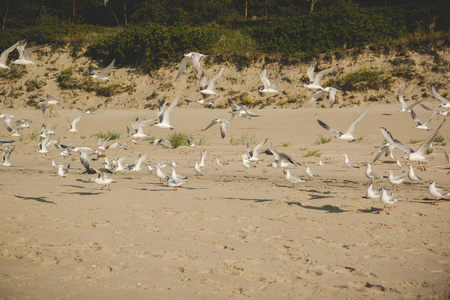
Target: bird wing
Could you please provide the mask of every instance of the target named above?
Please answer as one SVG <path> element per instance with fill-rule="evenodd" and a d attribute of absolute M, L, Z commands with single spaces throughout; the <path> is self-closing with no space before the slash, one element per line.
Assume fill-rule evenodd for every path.
<path fill-rule="evenodd" d="M 81 115 L 73 121 L 72 124 L 73 127 L 76 127 L 76 125 L 81 119 L 83 115 Z"/>
<path fill-rule="evenodd" d="M 414 103 L 407 107 L 406 106 L 406 111 L 408 111 L 412 109 L 417 105 L 424 101 L 425 100 L 420 100 L 422 101 L 418 101 Z"/>
<path fill-rule="evenodd" d="M 208 86 L 207 82 L 207 78 L 204 72 L 203 71 L 199 81 L 203 89 L 206 89 Z"/>
<path fill-rule="evenodd" d="M 401 105 L 403 110 L 407 110 L 407 106 L 403 96 L 403 95 L 400 85 L 398 88 L 398 93 L 397 97 Z"/>
<path fill-rule="evenodd" d="M 318 99 L 327 93 L 326 91 L 322 90 L 318 90 L 312 97 L 308 103 L 305 107 L 305 108 L 312 104 L 313 103 Z"/>
<path fill-rule="evenodd" d="M 220 129 L 221 137 L 224 138 L 225 138 L 226 132 L 226 126 L 227 122 L 224 120 L 220 122 Z"/>
<path fill-rule="evenodd" d="M 276 89 L 277 85 L 281 82 L 281 80 L 288 76 L 291 72 L 290 71 L 285 74 L 279 77 L 274 81 L 272 83 L 270 86 L 271 88 Z"/>
<path fill-rule="evenodd" d="M 264 88 L 267 88 L 272 85 L 271 84 L 267 77 L 266 73 L 266 69 L 265 69 L 264 65 L 261 66 L 260 75 L 259 73 L 261 81 L 263 82 Z"/>
<path fill-rule="evenodd" d="M 423 124 L 426 126 L 427 126 L 430 121 L 436 116 L 437 112 L 435 110 L 426 120 Z"/>
<path fill-rule="evenodd" d="M 173 108 L 177 105 L 179 97 L 177 97 L 174 102 L 171 103 L 171 104 L 164 113 L 163 115 L 162 113 L 162 121 L 159 123 L 164 123 L 169 125 L 170 123 L 171 111 L 172 113 Z"/>
<path fill-rule="evenodd" d="M 90 75 L 99 75 L 99 74 L 93 67 L 89 66 L 88 70 Z"/>
<path fill-rule="evenodd" d="M 30 60 L 31 58 L 31 53 L 40 49 L 44 47 L 44 45 L 40 45 L 40 46 L 31 47 L 26 49 L 23 51 L 23 55 L 25 59 Z"/>
<path fill-rule="evenodd" d="M 315 73 L 314 80 L 314 84 L 320 85 L 320 81 L 322 80 L 323 76 L 324 76 L 333 72 L 338 67 L 332 67 L 327 69 L 326 69 L 316 74 Z"/>
<path fill-rule="evenodd" d="M 314 75 L 315 65 L 313 64 L 308 68 L 307 73 L 307 74 L 310 80 L 310 83 L 314 82 L 314 77 L 315 77 Z"/>
<path fill-rule="evenodd" d="M 76 106 L 77 110 L 78 110 L 84 113 L 88 112 L 84 109 L 77 107 Z"/>
<path fill-rule="evenodd" d="M 416 153 L 423 155 L 424 154 L 426 150 L 434 140 L 440 129 L 443 125 L 445 123 L 446 119 L 444 119 L 436 130 L 427 140 L 422 143 L 420 147 L 416 150 Z"/>
<path fill-rule="evenodd" d="M 19 41 L 7 49 L 2 52 L 0 56 L 0 64 L 2 64 L 6 65 L 6 62 L 9 55 L 17 46 L 20 42 L 21 41 Z"/>
<path fill-rule="evenodd" d="M 114 58 L 113 60 L 108 67 L 107 67 L 99 72 L 99 75 L 102 76 L 108 76 L 108 75 L 114 66 L 115 60 Z"/>
<path fill-rule="evenodd" d="M 375 157 L 372 161 L 372 163 L 376 162 L 383 154 L 386 154 L 389 148 L 389 145 L 386 145 L 382 147 L 381 148 Z"/>
<path fill-rule="evenodd" d="M 414 122 L 416 122 L 418 126 L 422 125 L 422 124 L 418 118 L 416 114 L 412 109 L 411 111 L 411 116 Z"/>
<path fill-rule="evenodd" d="M 157 110 L 157 117 L 161 117 L 159 116 L 163 115 L 165 106 L 166 105 L 165 98 L 163 98 L 159 103 Z"/>
<path fill-rule="evenodd" d="M 220 122 L 219 119 L 215 119 L 211 121 L 206 128 L 205 128 L 201 131 L 204 131 L 208 129 L 219 122 Z"/>
<path fill-rule="evenodd" d="M 213 90 L 215 86 L 217 80 L 221 77 L 223 72 L 225 68 L 224 66 L 220 71 L 209 83 L 208 88 L 209 90 Z"/>
<path fill-rule="evenodd" d="M 254 147 L 253 151 L 254 157 L 257 157 L 257 154 L 265 143 L 267 142 L 268 138 L 265 139 L 265 140 L 261 142 L 257 145 Z"/>
<path fill-rule="evenodd" d="M 90 163 L 87 151 L 83 150 L 81 150 L 80 153 L 80 161 L 84 167 L 87 171 L 90 169 Z"/>
<path fill-rule="evenodd" d="M 346 133 L 352 135 L 353 137 L 354 132 L 356 127 L 363 118 L 367 112 L 368 111 L 368 107 L 363 113 L 361 113 L 359 117 L 351 124 Z"/>
<path fill-rule="evenodd" d="M 203 165 L 204 165 L 207 152 L 206 149 L 202 155 L 201 154 L 201 159 L 200 164 Z"/>
<path fill-rule="evenodd" d="M 335 88 L 331 87 L 329 89 L 329 107 L 332 108 L 334 104 L 335 100 L 335 96 L 338 91 L 341 91 Z"/>
<path fill-rule="evenodd" d="M 390 144 L 398 148 L 408 154 L 414 152 L 410 147 L 404 145 L 399 141 L 393 138 L 390 132 L 386 129 L 382 127 L 381 130 L 382 135 L 383 135 Z"/>
<path fill-rule="evenodd" d="M 329 131 L 333 132 L 339 135 L 342 135 L 343 133 L 339 131 L 334 129 L 325 123 L 318 119 L 317 120 L 317 121 L 321 127 L 322 126 L 325 129 Z"/>
<path fill-rule="evenodd" d="M 200 71 L 200 67 L 201 68 L 199 60 L 203 55 L 199 53 L 193 53 L 192 56 L 192 62 L 194 71 L 197 75 Z"/>
<path fill-rule="evenodd" d="M 450 158 L 446 151 L 444 151 L 445 156 L 447 163 L 450 163 Z"/>
<path fill-rule="evenodd" d="M 437 93 L 437 92 L 434 87 L 431 87 L 431 91 L 432 95 L 443 103 L 443 105 L 444 105 L 449 103 L 449 101 Z"/>
<path fill-rule="evenodd" d="M 179 68 L 179 70 L 175 79 L 175 80 L 178 79 L 185 70 L 187 65 L 192 59 L 191 57 L 184 57 L 181 62 Z"/>

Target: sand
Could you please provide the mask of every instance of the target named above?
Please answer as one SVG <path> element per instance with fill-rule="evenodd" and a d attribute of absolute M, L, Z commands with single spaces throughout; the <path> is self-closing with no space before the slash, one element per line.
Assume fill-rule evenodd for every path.
<path fill-rule="evenodd" d="M 33 120 L 32 128 L 22 130 L 23 140 L 16 138 L 11 167 L 0 166 L 1 209 L 0 246 L 0 296 L 4 299 L 180 299 L 242 299 L 246 298 L 263 299 L 449 299 L 449 201 L 444 199 L 438 206 L 431 205 L 433 198 L 428 192 L 426 180 L 436 180 L 438 186 L 450 189 L 448 170 L 443 151 L 449 152 L 448 146 L 433 144 L 426 171 L 414 170 L 423 180 L 416 184 L 401 184 L 394 193 L 398 200 L 390 215 L 378 211 L 382 206 L 378 199 L 365 199 L 364 165 L 372 160 L 383 143 L 380 127 L 384 126 L 398 139 L 415 149 L 420 145 L 410 143 L 412 139 L 425 139 L 432 133 L 415 129 L 409 113 L 398 113 L 398 104 L 369 104 L 369 111 L 356 130 L 356 135 L 363 138 L 361 142 L 351 143 L 335 139 L 325 144 L 314 144 L 319 135 L 334 136 L 318 125 L 315 119 L 320 119 L 337 129 L 344 130 L 368 105 L 328 109 L 255 109 L 262 116 L 251 120 L 237 118 L 227 127 L 227 137 L 221 140 L 218 126 L 201 131 L 213 118 L 229 118 L 228 109 L 205 109 L 199 105 L 174 109 L 171 121 L 177 132 L 191 134 L 205 143 L 195 147 L 182 146 L 171 150 L 142 141 L 133 145 L 126 136 L 126 128 L 135 118 L 146 119 L 155 117 L 155 111 L 138 109 L 101 109 L 94 115 L 85 115 L 78 124 L 79 132 L 75 134 L 67 132 L 66 116 L 71 120 L 81 114 L 77 110 L 57 109 L 60 118 L 43 118 L 38 110 L 4 108 L 2 112 Z M 88 180 L 92 175 L 80 175 L 82 168 L 77 155 L 63 160 L 52 146 L 48 155 L 37 153 L 37 140 L 31 136 L 43 124 L 58 125 L 56 135 L 66 144 L 96 147 L 96 133 L 110 131 L 121 133 L 119 141 L 126 142 L 130 148 L 106 150 L 109 159 L 127 156 L 126 162 L 132 164 L 139 154 L 149 153 L 146 162 L 154 166 L 157 161 L 175 161 L 177 172 L 190 177 L 178 191 L 159 183 L 159 179 L 147 170 L 112 174 L 115 181 L 109 191 Z M 267 146 L 289 154 L 303 165 L 290 168 L 293 175 L 304 178 L 305 162 L 320 176 L 291 188 L 281 170 L 267 167 L 274 157 L 262 154 L 263 160 L 246 173 L 241 164 L 241 156 L 247 149 L 243 143 L 231 145 L 229 139 L 238 140 L 244 135 L 255 143 L 268 138 Z M 383 158 L 372 165 L 373 171 L 382 174 L 391 169 L 397 174 L 407 169 L 406 160 L 401 168 L 393 161 Z M 72 166 L 67 178 L 58 177 L 50 159 Z M 203 174 L 197 175 L 193 168 L 204 150 L 208 152 Z M 149 126 L 145 131 L 157 139 L 174 132 Z M 450 127 L 447 121 L 440 131 L 447 143 L 450 139 Z M 344 152 L 359 168 L 348 169 L 343 163 Z M 436 129 L 444 117 L 439 116 L 429 124 L 432 129 Z M 377 180 L 373 186 L 391 188 L 386 180 Z M 320 157 L 305 157 L 307 151 L 317 151 Z M 0 133 L 3 140 L 11 138 L 2 126 Z M 215 156 L 225 165 L 221 169 L 213 162 Z M 422 109 L 417 112 L 420 118 L 426 118 L 428 112 Z M 91 161 L 92 166 L 100 167 L 103 160 Z M 401 150 L 395 150 L 394 155 L 401 158 Z M 320 158 L 326 166 L 316 165 Z"/>

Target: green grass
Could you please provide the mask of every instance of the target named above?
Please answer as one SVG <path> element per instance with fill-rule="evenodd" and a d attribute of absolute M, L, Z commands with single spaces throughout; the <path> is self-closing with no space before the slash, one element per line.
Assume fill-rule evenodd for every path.
<path fill-rule="evenodd" d="M 230 144 L 233 145 L 246 145 L 248 141 L 249 145 L 253 145 L 257 143 L 255 135 L 248 133 L 250 132 L 245 132 L 244 134 L 243 132 L 240 138 L 238 137 L 230 136 Z"/>
<path fill-rule="evenodd" d="M 443 135 L 442 134 L 438 134 L 435 138 L 433 142 L 438 144 L 442 144 L 440 145 L 445 146 L 446 143 L 444 143 L 445 139 Z M 445 145 L 442 145 L 443 144 Z"/>
<path fill-rule="evenodd" d="M 40 136 L 40 132 L 38 130 L 34 130 L 30 135 L 30 139 L 34 141 L 37 140 L 38 140 L 39 136 Z"/>
<path fill-rule="evenodd" d="M 425 154 L 429 155 L 430 154 L 434 151 L 433 150 L 432 148 L 428 148 L 425 150 Z"/>
<path fill-rule="evenodd" d="M 280 145 L 280 147 L 288 147 L 292 145 L 288 142 L 281 142 Z"/>
<path fill-rule="evenodd" d="M 321 154 L 320 150 L 310 150 L 304 153 L 305 158 L 306 157 L 319 157 L 323 154 Z"/>
<path fill-rule="evenodd" d="M 173 133 L 167 137 L 173 148 L 179 148 L 177 147 L 188 145 L 187 139 L 188 140 L 195 141 L 196 145 L 201 145 L 205 143 L 206 139 L 203 137 L 197 138 L 191 134 L 181 133 Z"/>
<path fill-rule="evenodd" d="M 120 139 L 121 135 L 119 132 L 116 132 L 108 130 L 109 131 L 105 133 L 101 132 L 98 133 L 93 135 L 94 136 L 99 137 L 103 139 L 109 139 L 107 138 L 111 137 L 110 140 L 116 140 Z"/>
<path fill-rule="evenodd" d="M 410 144 L 415 144 L 423 142 L 423 139 L 410 139 Z"/>
<path fill-rule="evenodd" d="M 324 137 L 321 133 L 318 138 L 318 139 L 313 143 L 317 145 L 329 143 L 332 139 L 333 138 L 328 138 Z"/>

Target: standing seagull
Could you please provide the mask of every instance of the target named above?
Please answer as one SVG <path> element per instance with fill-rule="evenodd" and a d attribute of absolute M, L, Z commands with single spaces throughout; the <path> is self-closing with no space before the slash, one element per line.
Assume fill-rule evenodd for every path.
<path fill-rule="evenodd" d="M 394 176 L 393 172 L 392 170 L 388 170 L 388 182 L 393 186 L 393 190 L 397 190 L 397 186 L 402 183 L 406 179 L 403 171 L 401 174 Z"/>
<path fill-rule="evenodd" d="M 323 88 L 320 84 L 321 81 L 323 77 L 324 76 L 331 73 L 338 68 L 336 67 L 332 67 L 324 70 L 316 74 L 314 74 L 315 66 L 313 63 L 308 69 L 307 74 L 310 80 L 309 84 L 305 84 L 304 87 L 315 90 L 323 90 Z"/>
<path fill-rule="evenodd" d="M 264 87 L 264 88 L 258 91 L 261 93 L 281 93 L 275 89 L 277 88 L 277 87 L 281 80 L 288 76 L 291 73 L 289 72 L 279 77 L 271 83 L 267 77 L 266 72 L 264 65 L 262 65 L 260 71 L 260 78 L 263 83 Z"/>
<path fill-rule="evenodd" d="M 319 177 L 321 176 L 313 172 L 312 171 L 307 163 L 306 166 L 305 173 L 307 177 L 308 175 L 308 180 L 311 180 L 311 177 Z"/>
<path fill-rule="evenodd" d="M 380 197 L 380 191 L 376 190 L 373 190 L 373 184 L 371 183 L 367 185 L 366 193 L 365 197 L 369 199 L 376 198 Z"/>
<path fill-rule="evenodd" d="M 342 132 L 332 128 L 320 120 L 318 118 L 317 122 L 325 129 L 332 132 L 338 134 L 334 137 L 344 140 L 352 142 L 360 140 L 362 138 L 356 139 L 355 140 L 354 133 L 356 127 L 363 118 L 369 109 L 367 108 L 364 112 L 360 114 L 357 119 L 353 122 L 345 133 Z"/>
<path fill-rule="evenodd" d="M 225 138 L 226 132 L 226 125 L 231 123 L 228 120 L 224 119 L 215 119 L 204 129 L 201 130 L 204 131 L 208 129 L 214 125 L 218 123 L 220 123 L 220 129 L 221 137 L 224 138 Z"/>
<path fill-rule="evenodd" d="M 371 183 L 373 183 L 375 179 L 380 179 L 384 177 L 372 171 L 371 166 L 368 162 L 366 165 L 365 176 L 371 180 Z"/>
<path fill-rule="evenodd" d="M 75 119 L 71 124 L 68 118 L 67 119 L 67 120 L 69 127 L 68 131 L 71 132 L 76 133 L 78 131 L 76 127 L 77 124 L 81 119 L 83 115 L 80 115 L 79 117 Z"/>
<path fill-rule="evenodd" d="M 40 103 L 42 112 L 42 116 L 45 116 L 45 113 L 48 107 L 50 107 L 49 112 L 50 110 L 50 118 L 52 115 L 56 117 L 56 115 L 57 114 L 53 113 L 53 107 L 56 105 L 60 105 L 59 101 L 53 95 L 49 94 L 47 94 L 47 98 L 43 98 L 38 102 Z"/>
<path fill-rule="evenodd" d="M 23 39 L 25 40 L 20 41 L 18 45 L 17 44 L 17 49 L 19 53 L 19 59 L 18 59 L 12 62 L 15 64 L 30 65 L 37 65 L 35 62 L 31 61 L 31 53 L 44 47 L 43 45 L 39 46 L 37 46 L 25 49 L 26 44 L 27 46 L 28 39 Z"/>
<path fill-rule="evenodd" d="M 179 98 L 177 97 L 173 103 L 163 112 L 159 112 L 158 120 L 159 121 L 150 125 L 171 130 L 175 129 L 170 123 L 170 119 L 173 108 L 177 105 L 178 101 Z"/>
<path fill-rule="evenodd" d="M 389 208 L 389 211 L 386 213 L 389 215 L 391 211 L 391 207 L 397 202 L 397 200 L 394 196 L 392 192 L 391 191 L 391 195 L 388 195 L 388 194 L 384 187 L 383 186 L 380 190 L 381 195 L 380 197 L 380 201 L 383 205 L 383 208 L 380 209 L 380 212 L 384 210 L 385 208 Z"/>
<path fill-rule="evenodd" d="M 287 168 L 286 167 L 283 171 L 283 172 L 285 175 L 285 179 L 292 184 L 291 187 L 292 188 L 294 188 L 296 183 L 301 182 L 305 182 L 305 181 L 299 178 L 295 177 L 291 175 L 289 169 Z"/>
<path fill-rule="evenodd" d="M 423 179 L 421 178 L 414 173 L 413 166 L 409 166 L 409 168 L 408 175 L 407 175 L 411 182 L 412 184 L 415 181 L 419 181 Z"/>
<path fill-rule="evenodd" d="M 0 69 L 9 69 L 11 68 L 7 66 L 7 60 L 9 55 L 17 46 L 20 42 L 18 42 L 16 43 L 7 49 L 2 52 L 0 56 Z"/>
<path fill-rule="evenodd" d="M 444 119 L 440 125 L 432 135 L 426 140 L 422 144 L 416 151 L 413 150 L 409 147 L 404 145 L 400 142 L 392 137 L 391 133 L 384 128 L 380 128 L 383 135 L 387 140 L 391 144 L 400 149 L 406 153 L 403 157 L 411 161 L 417 161 L 419 164 L 421 170 L 425 170 L 424 162 L 426 162 L 425 153 L 426 150 L 431 144 L 434 140 L 439 130 L 444 123 L 446 119 Z"/>
<path fill-rule="evenodd" d="M 205 75 L 203 73 L 203 75 L 200 80 L 200 82 L 203 88 L 203 89 L 199 92 L 205 95 L 218 95 L 214 90 L 216 82 L 222 75 L 223 72 L 225 68 L 224 66 L 215 77 L 207 84 L 206 83 L 207 80 Z"/>
<path fill-rule="evenodd" d="M 178 79 L 185 70 L 188 63 L 192 62 L 193 67 L 195 74 L 199 74 L 201 67 L 199 62 L 201 58 L 206 57 L 208 56 L 206 55 L 195 52 L 189 52 L 191 53 L 184 54 L 184 58 L 182 60 L 180 64 L 179 70 L 175 80 Z"/>
<path fill-rule="evenodd" d="M 59 164 L 58 166 L 57 164 L 57 175 L 62 177 L 66 177 L 68 174 L 70 170 L 70 164 L 66 167 L 68 168 L 64 168 L 64 165 L 63 164 Z"/>
<path fill-rule="evenodd" d="M 450 192 L 446 191 L 441 188 L 435 186 L 435 181 L 431 181 L 431 183 L 428 188 L 429 193 L 435 197 L 434 202 L 431 204 L 437 206 L 439 203 L 440 199 L 450 196 Z"/>
<path fill-rule="evenodd" d="M 110 81 L 108 75 L 113 67 L 114 67 L 115 59 L 113 59 L 109 66 L 99 72 L 90 66 L 89 67 L 89 73 L 92 78 L 100 80 L 109 81 Z"/>
<path fill-rule="evenodd" d="M 299 164 L 293 160 L 293 158 L 288 155 L 284 153 L 278 152 L 274 150 L 270 149 L 268 149 L 263 152 L 266 154 L 275 156 L 275 161 L 271 163 L 267 166 L 270 166 L 274 168 L 278 168 L 281 167 L 285 169 L 287 169 L 288 166 L 292 165 L 296 166 Z"/>
<path fill-rule="evenodd" d="M 348 154 L 343 154 L 344 158 L 344 165 L 345 165 L 350 168 L 350 167 L 359 168 L 359 167 L 349 160 L 348 156 L 346 155 Z"/>

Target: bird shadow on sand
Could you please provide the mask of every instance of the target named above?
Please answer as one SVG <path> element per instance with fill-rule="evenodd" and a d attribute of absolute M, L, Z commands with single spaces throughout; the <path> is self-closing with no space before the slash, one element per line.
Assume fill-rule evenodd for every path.
<path fill-rule="evenodd" d="M 67 187 L 71 187 L 80 189 L 84 189 L 87 187 L 82 186 L 72 185 L 61 185 Z"/>
<path fill-rule="evenodd" d="M 218 199 L 231 200 L 251 201 L 253 201 L 259 203 L 273 201 L 276 199 L 263 199 L 251 198 L 247 198 L 229 197 L 217 197 Z"/>
<path fill-rule="evenodd" d="M 24 200 L 33 200 L 38 202 L 52 204 L 57 204 L 54 202 L 49 200 L 45 200 L 46 197 L 26 197 L 17 195 L 13 195 L 17 198 Z"/>
<path fill-rule="evenodd" d="M 102 193 L 100 192 L 72 192 L 69 194 L 75 194 L 81 196 L 92 196 L 97 195 Z"/>
<path fill-rule="evenodd" d="M 89 180 L 77 179 L 76 180 L 77 182 L 86 183 L 91 183 L 93 182 Z"/>
<path fill-rule="evenodd" d="M 298 206 L 306 209 L 317 210 L 325 211 L 329 213 L 340 213 L 349 212 L 349 210 L 344 210 L 336 206 L 330 205 L 316 206 L 308 205 L 304 205 L 298 202 L 294 202 L 290 201 L 292 202 L 287 202 L 288 205 L 296 205 Z"/>
<path fill-rule="evenodd" d="M 372 207 L 369 209 L 359 209 L 358 212 L 365 213 L 373 213 L 381 211 L 379 210 L 381 209 L 376 207 Z"/>

